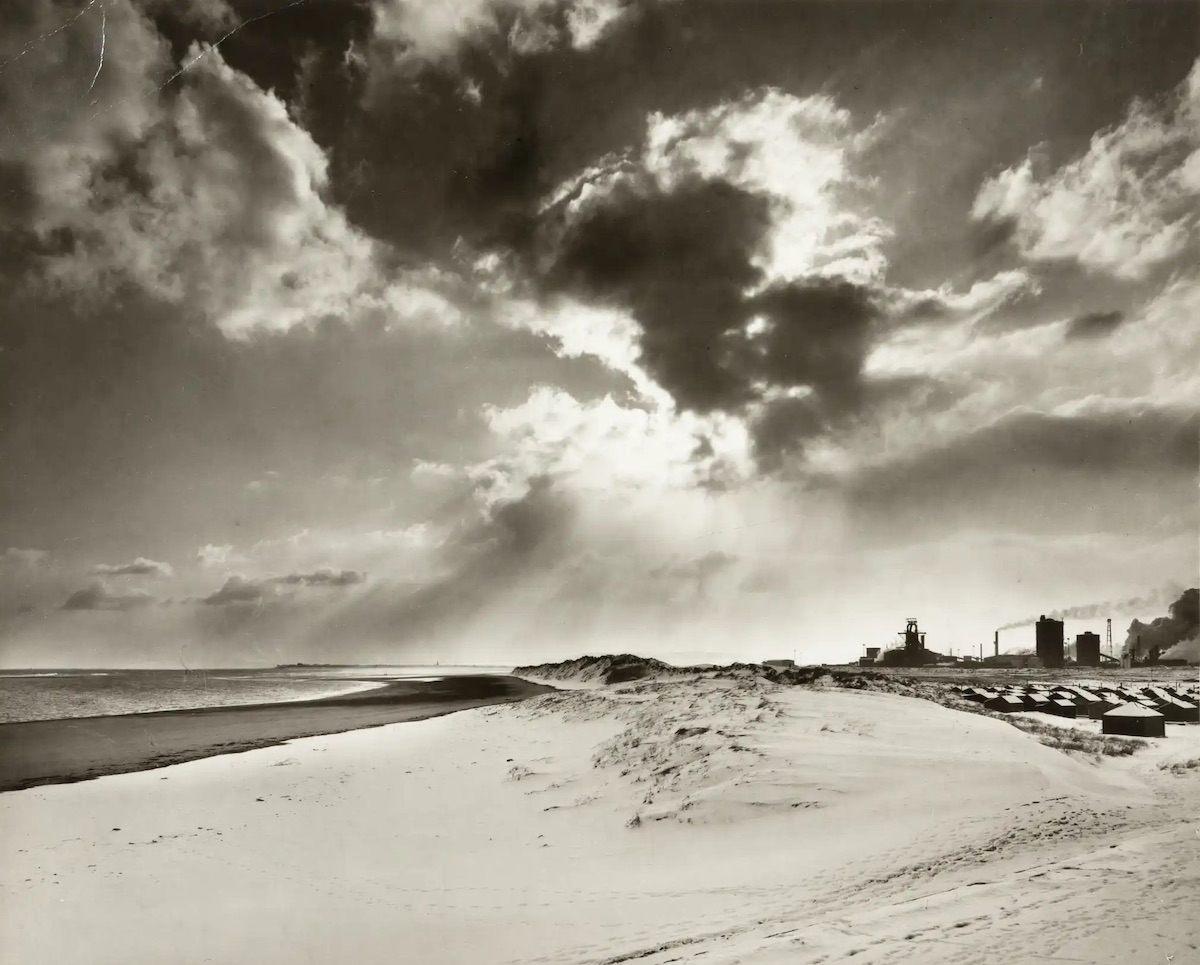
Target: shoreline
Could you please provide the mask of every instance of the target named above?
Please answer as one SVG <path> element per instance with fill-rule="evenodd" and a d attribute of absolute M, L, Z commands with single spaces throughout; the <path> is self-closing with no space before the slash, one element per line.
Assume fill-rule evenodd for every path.
<path fill-rule="evenodd" d="M 508 675 L 453 675 L 435 681 L 363 677 L 362 682 L 378 686 L 325 697 L 256 704 L 16 722 L 0 724 L 0 793 L 47 785 L 75 783 L 107 775 L 149 770 L 200 759 L 280 745 L 294 739 L 334 734 L 435 717 L 478 707 L 523 700 L 555 689 Z"/>

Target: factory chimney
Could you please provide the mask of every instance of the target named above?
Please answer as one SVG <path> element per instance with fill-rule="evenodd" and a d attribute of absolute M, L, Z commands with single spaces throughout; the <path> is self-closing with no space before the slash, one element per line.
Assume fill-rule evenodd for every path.
<path fill-rule="evenodd" d="M 994 655 L 999 657 L 998 629 L 994 634 Z"/>

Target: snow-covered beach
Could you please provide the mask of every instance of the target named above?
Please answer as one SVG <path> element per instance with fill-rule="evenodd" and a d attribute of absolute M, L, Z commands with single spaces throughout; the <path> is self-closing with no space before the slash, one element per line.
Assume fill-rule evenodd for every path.
<path fill-rule="evenodd" d="M 1196 906 L 1200 821 L 1194 802 L 1200 779 L 1200 727 L 1180 727 L 1135 755 L 1097 763 L 1060 752 L 1002 721 L 907 697 L 821 686 L 786 687 L 750 672 L 595 685 L 432 719 L 331 736 L 76 784 L 37 788 L 0 795 L 0 962 L 118 963 L 223 962 L 668 963 L 921 962 L 1184 962 L 1200 958 Z"/>

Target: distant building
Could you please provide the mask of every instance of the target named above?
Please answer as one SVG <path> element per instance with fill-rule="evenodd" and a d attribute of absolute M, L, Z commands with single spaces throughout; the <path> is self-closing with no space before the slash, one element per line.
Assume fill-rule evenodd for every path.
<path fill-rule="evenodd" d="M 986 657 L 982 662 L 985 667 L 997 667 L 1023 669 L 1039 668 L 1043 666 L 1041 659 L 1034 654 L 1025 654 L 1008 653 Z"/>
<path fill-rule="evenodd" d="M 796 665 L 794 659 L 772 659 L 763 661 L 763 666 L 778 670 L 794 669 Z"/>
<path fill-rule="evenodd" d="M 1045 668 L 1061 668 L 1064 664 L 1064 625 L 1062 621 L 1042 616 L 1036 623 L 1036 653 Z"/>
<path fill-rule="evenodd" d="M 1099 667 L 1101 662 L 1100 653 L 1100 638 L 1099 634 L 1091 632 L 1077 634 L 1075 644 L 1075 660 L 1078 665 L 1092 667 Z"/>
<path fill-rule="evenodd" d="M 903 646 L 884 651 L 878 658 L 878 662 L 886 666 L 895 667 L 911 667 L 928 666 L 940 663 L 954 662 L 952 658 L 925 648 L 926 634 L 919 630 L 917 618 L 907 618 L 906 628 L 901 635 L 904 641 Z"/>

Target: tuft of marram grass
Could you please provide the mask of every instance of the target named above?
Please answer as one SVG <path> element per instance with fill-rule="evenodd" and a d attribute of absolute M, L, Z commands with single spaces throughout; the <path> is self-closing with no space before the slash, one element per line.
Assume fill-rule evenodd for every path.
<path fill-rule="evenodd" d="M 1009 723 L 1037 738 L 1040 743 L 1061 751 L 1078 753 L 1095 758 L 1129 756 L 1148 746 L 1146 741 L 1138 739 L 1116 738 L 1107 735 L 1068 730 L 1023 718 L 1008 718 Z"/>
<path fill-rule="evenodd" d="M 1200 770 L 1200 758 L 1195 758 L 1184 761 L 1171 763 L 1166 762 L 1160 763 L 1159 768 L 1167 771 L 1178 776 L 1182 776 L 1188 772 L 1194 770 Z"/>

